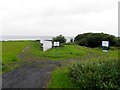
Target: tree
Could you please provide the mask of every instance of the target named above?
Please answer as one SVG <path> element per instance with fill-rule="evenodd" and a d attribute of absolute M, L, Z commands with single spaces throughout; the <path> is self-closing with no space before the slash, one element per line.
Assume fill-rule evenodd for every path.
<path fill-rule="evenodd" d="M 120 37 L 117 37 L 116 44 L 116 46 L 120 47 Z"/>
<path fill-rule="evenodd" d="M 55 42 L 60 42 L 60 46 L 62 43 L 66 43 L 66 40 L 64 36 L 60 35 L 58 36 L 57 36 L 53 38 L 52 39 L 52 43 Z"/>
<path fill-rule="evenodd" d="M 73 42 L 73 38 L 72 39 L 71 37 L 70 42 Z"/>
<path fill-rule="evenodd" d="M 116 37 L 112 35 L 101 33 L 82 33 L 84 34 L 79 34 L 76 36 L 74 41 L 79 45 L 83 46 L 92 47 L 92 48 L 96 47 L 100 47 L 103 40 L 104 41 L 109 41 L 111 47 L 112 46 L 118 46 L 119 43 L 117 42 L 119 42 L 117 37 Z"/>

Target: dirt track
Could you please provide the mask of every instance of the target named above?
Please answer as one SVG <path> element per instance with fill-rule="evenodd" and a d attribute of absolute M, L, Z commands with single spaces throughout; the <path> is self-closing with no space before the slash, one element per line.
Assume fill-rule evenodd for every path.
<path fill-rule="evenodd" d="M 61 66 L 61 63 L 58 61 L 49 60 L 38 58 L 40 57 L 36 57 L 29 55 L 28 51 L 30 47 L 28 46 L 29 47 L 25 47 L 25 49 L 23 51 L 18 57 L 19 58 L 24 62 L 18 64 L 22 65 L 21 66 L 21 67 L 17 69 L 7 73 L 3 75 L 2 76 L 2 88 L 46 88 L 48 80 L 49 81 L 51 77 L 51 72 L 57 67 Z"/>
<path fill-rule="evenodd" d="M 18 58 L 23 61 L 21 63 L 17 63 L 22 67 L 20 67 L 17 69 L 9 72 L 3 75 L 2 76 L 2 88 L 46 88 L 49 80 L 51 79 L 51 73 L 56 67 L 60 67 L 68 65 L 68 63 L 70 63 L 76 60 L 79 61 L 76 59 L 72 59 L 72 58 L 68 60 L 57 60 L 59 61 L 51 60 L 47 60 L 44 58 L 33 56 L 30 55 L 28 51 L 30 47 L 28 47 L 30 46 L 26 47 L 20 55 L 18 55 Z"/>
<path fill-rule="evenodd" d="M 46 60 L 48 61 L 45 60 L 44 62 L 44 60 L 40 61 L 41 60 L 35 62 L 34 60 L 34 64 L 32 61 L 31 63 L 22 65 L 21 67 L 15 70 L 3 75 L 2 80 L 3 80 L 2 85 L 3 83 L 3 88 L 45 88 L 47 83 L 50 79 L 51 75 L 51 73 L 55 68 L 56 67 L 61 65 L 60 62 L 52 61 L 48 60 L 50 61 Z"/>

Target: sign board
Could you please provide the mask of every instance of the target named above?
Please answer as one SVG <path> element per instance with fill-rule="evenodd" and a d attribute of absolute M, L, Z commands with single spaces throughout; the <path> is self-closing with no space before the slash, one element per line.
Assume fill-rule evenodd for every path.
<path fill-rule="evenodd" d="M 57 48 L 60 44 L 60 42 L 55 42 L 54 41 L 53 46 L 57 46 Z"/>
<path fill-rule="evenodd" d="M 108 52 L 109 46 L 109 41 L 102 41 L 102 49 L 104 52 Z"/>
<path fill-rule="evenodd" d="M 109 41 L 102 41 L 102 46 L 109 47 Z"/>

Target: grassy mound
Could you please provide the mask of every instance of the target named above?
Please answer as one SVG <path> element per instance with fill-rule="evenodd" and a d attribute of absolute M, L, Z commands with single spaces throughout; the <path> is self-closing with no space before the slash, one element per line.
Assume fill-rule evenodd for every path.
<path fill-rule="evenodd" d="M 115 58 L 116 57 L 117 59 L 118 55 L 117 53 L 118 53 L 117 47 L 115 50 L 111 50 L 111 48 L 108 53 L 104 52 L 103 52 L 101 48 L 90 48 L 76 45 L 76 44 L 72 45 L 64 45 L 63 47 L 53 48 L 39 54 L 39 55 L 43 55 L 41 56 L 49 58 L 52 59 L 56 59 L 54 60 L 59 59 L 61 60 L 62 59 L 64 60 L 73 58 L 76 59 L 74 58 L 81 59 L 87 59 L 85 60 L 89 59 L 93 59 L 93 58 L 95 59 L 107 57 L 111 58 Z"/>

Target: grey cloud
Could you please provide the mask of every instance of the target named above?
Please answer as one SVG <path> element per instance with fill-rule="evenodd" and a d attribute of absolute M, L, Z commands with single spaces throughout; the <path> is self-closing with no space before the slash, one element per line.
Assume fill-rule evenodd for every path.
<path fill-rule="evenodd" d="M 96 31 L 100 32 L 102 31 L 106 32 L 111 33 L 111 30 L 113 30 L 113 26 L 115 28 L 113 34 L 116 34 L 117 29 L 116 26 L 117 19 L 116 18 L 117 13 L 116 12 L 117 8 L 116 7 L 117 1 L 113 0 L 83 0 L 85 1 L 81 0 L 2 0 L 3 3 L 2 6 L 3 7 L 1 11 L 2 11 L 3 15 L 2 19 L 3 35 L 24 35 L 24 33 L 27 33 L 29 35 L 52 35 L 61 34 L 61 33 L 68 36 L 71 35 L 75 35 L 79 33 L 91 31 L 95 32 Z M 109 22 L 111 26 L 107 26 L 109 25 L 104 26 L 104 22 L 107 23 Z M 107 27 L 109 27 L 109 31 L 108 29 Z"/>

